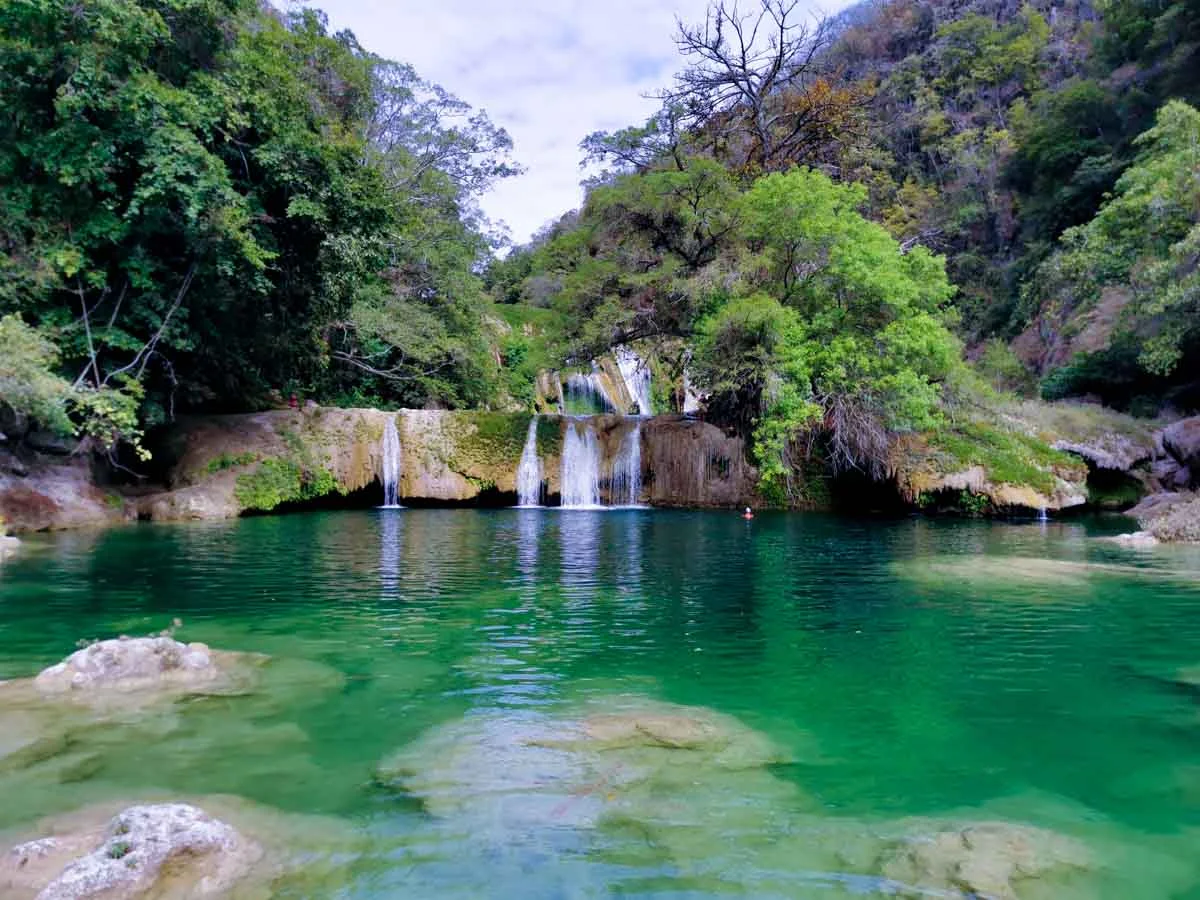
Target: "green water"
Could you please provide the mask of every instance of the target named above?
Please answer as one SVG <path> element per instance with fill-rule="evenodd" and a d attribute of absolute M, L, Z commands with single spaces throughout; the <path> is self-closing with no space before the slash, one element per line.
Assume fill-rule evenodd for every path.
<path fill-rule="evenodd" d="M 54 762 L 0 775 L 0 829 L 21 830 L 45 815 L 149 792 L 192 797 L 229 793 L 287 813 L 314 813 L 365 837 L 315 897 L 867 896 L 896 890 L 886 882 L 831 868 L 829 844 L 915 817 L 1019 822 L 1050 829 L 1088 846 L 1097 866 L 1073 896 L 1200 898 L 1200 690 L 1181 672 L 1200 665 L 1200 555 L 1172 548 L 1140 553 L 1094 540 L 1086 525 L 849 521 L 823 516 L 763 515 L 749 524 L 729 513 L 404 510 L 335 513 L 33 537 L 0 570 L 0 679 L 26 677 L 69 654 L 79 639 L 154 632 L 182 618 L 181 639 L 270 654 L 280 662 L 316 662 L 345 676 L 333 682 L 281 675 L 255 696 L 192 699 L 144 721 L 132 716 L 109 724 L 78 767 Z M 378 762 L 439 727 L 552 719 L 586 703 L 629 694 L 728 713 L 788 750 L 788 764 L 694 786 L 705 797 L 695 821 L 606 829 L 491 817 L 487 829 L 430 814 L 419 799 L 377 782 Z M 748 798 L 750 828 L 711 812 L 738 796 Z"/>

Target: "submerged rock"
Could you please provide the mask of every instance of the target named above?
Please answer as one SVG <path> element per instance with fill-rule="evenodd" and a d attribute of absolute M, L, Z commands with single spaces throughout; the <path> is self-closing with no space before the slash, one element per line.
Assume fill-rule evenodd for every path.
<path fill-rule="evenodd" d="M 0 561 L 19 550 L 21 543 L 17 538 L 0 534 Z"/>
<path fill-rule="evenodd" d="M 131 692 L 149 689 L 184 689 L 206 687 L 227 677 L 238 654 L 217 654 L 201 643 L 185 644 L 166 636 L 112 639 L 94 643 L 74 653 L 61 662 L 42 671 L 34 680 L 34 686 L 43 693 L 82 692 L 104 690 Z"/>
<path fill-rule="evenodd" d="M 466 819 L 480 827 L 510 832 L 539 827 L 592 827 L 614 817 L 643 822 L 674 818 L 699 826 L 724 802 L 745 806 L 771 793 L 774 800 L 794 795 L 796 789 L 765 771 L 767 766 L 788 760 L 785 752 L 735 719 L 707 709 L 664 704 L 638 698 L 623 698 L 602 710 L 557 718 L 539 715 L 475 715 L 434 729 L 379 765 L 379 780 L 415 795 L 435 817 Z M 760 822 L 767 813 L 765 804 L 756 813 Z"/>
<path fill-rule="evenodd" d="M 1182 585 L 1196 585 L 1195 575 L 1185 570 L 1160 568 L 1112 563 L 1040 558 L 1036 557 L 946 555 L 911 559 L 894 563 L 892 569 L 898 575 L 915 582 L 955 585 L 972 584 L 989 591 L 1028 585 L 1072 587 L 1085 587 L 1097 580 L 1120 578 L 1170 582 Z M 1048 592 L 1044 594 L 1025 594 L 1025 599 L 1057 600 L 1057 595 Z"/>
<path fill-rule="evenodd" d="M 1022 895 L 1023 884 L 1032 881 L 1042 882 L 1066 880 L 1089 869 L 1093 863 L 1087 849 L 1072 839 L 1042 829 L 1005 822 L 982 822 L 961 826 L 934 826 L 922 829 L 886 848 L 880 861 L 882 874 L 893 881 L 917 888 L 961 892 L 967 896 L 1014 900 Z"/>
<path fill-rule="evenodd" d="M 263 856 L 262 848 L 229 825 L 190 805 L 174 803 L 129 807 L 110 820 L 101 830 L 85 827 L 79 831 L 20 844 L 7 853 L 0 865 L 0 885 L 6 897 L 35 897 L 39 900 L 79 900 L 102 897 L 108 900 L 149 896 L 199 898 L 225 895 L 235 883 L 246 877 Z"/>
<path fill-rule="evenodd" d="M 167 797 L 145 794 L 117 803 L 103 803 L 50 817 L 14 838 L 15 847 L 0 840 L 0 896 L 6 900 L 73 900 L 77 898 L 180 900 L 212 897 L 263 900 L 273 897 L 340 897 L 360 864 L 370 867 L 396 850 L 390 837 L 376 838 L 344 820 L 333 817 L 286 813 L 233 796 Z"/>
<path fill-rule="evenodd" d="M 1121 546 L 1133 549 L 1145 549 L 1154 547 L 1158 545 L 1159 541 L 1153 534 L 1143 531 L 1118 535 L 1107 539 Z"/>

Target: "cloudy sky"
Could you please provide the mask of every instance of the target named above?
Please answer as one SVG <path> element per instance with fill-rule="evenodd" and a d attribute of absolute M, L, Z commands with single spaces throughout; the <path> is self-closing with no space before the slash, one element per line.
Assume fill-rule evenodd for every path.
<path fill-rule="evenodd" d="M 610 130 L 645 121 L 656 105 L 642 96 L 667 84 L 680 62 L 673 40 L 676 14 L 689 22 L 702 21 L 708 0 L 317 0 L 334 29 L 350 28 L 367 50 L 413 64 L 423 77 L 438 83 L 470 104 L 482 108 L 514 138 L 516 160 L 527 168 L 526 174 L 503 183 L 482 201 L 488 216 L 508 222 L 514 240 L 521 243 L 540 227 L 581 202 L 579 140 L 596 129 Z M 833 12 L 842 3 L 822 3 L 824 11 Z"/>

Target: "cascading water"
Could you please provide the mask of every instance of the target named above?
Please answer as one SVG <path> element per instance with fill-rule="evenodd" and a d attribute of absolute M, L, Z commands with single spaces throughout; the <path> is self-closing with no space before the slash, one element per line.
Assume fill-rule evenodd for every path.
<path fill-rule="evenodd" d="M 399 495 L 401 472 L 401 447 L 394 417 L 389 417 L 385 423 L 382 441 L 382 465 L 381 478 L 384 490 L 384 508 L 400 508 Z"/>
<path fill-rule="evenodd" d="M 651 390 L 651 375 L 649 367 L 635 351 L 625 347 L 616 347 L 615 355 L 619 370 L 630 396 L 638 404 L 638 414 L 648 416 L 653 414 L 653 408 Z"/>
<path fill-rule="evenodd" d="M 564 441 L 561 468 L 561 504 L 563 508 L 586 509 L 600 507 L 599 489 L 601 454 L 599 442 L 592 423 L 581 419 L 568 420 Z"/>
<path fill-rule="evenodd" d="M 617 407 L 612 398 L 605 389 L 599 372 L 594 365 L 592 373 L 572 373 L 567 377 L 564 409 L 567 413 L 576 414 L 607 413 L 616 411 Z"/>
<path fill-rule="evenodd" d="M 610 503 L 615 506 L 638 506 L 642 488 L 641 453 L 641 419 L 635 419 L 634 424 L 623 441 L 613 462 L 610 481 Z"/>
<path fill-rule="evenodd" d="M 541 504 L 543 474 L 541 460 L 538 454 L 537 443 L 538 417 L 534 416 L 530 422 L 524 447 L 517 473 L 516 482 L 519 505 L 523 507 L 535 507 Z"/>

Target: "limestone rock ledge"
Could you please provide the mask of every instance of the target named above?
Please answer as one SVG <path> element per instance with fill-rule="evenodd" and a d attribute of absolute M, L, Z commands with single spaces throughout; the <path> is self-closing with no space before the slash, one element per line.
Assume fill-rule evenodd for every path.
<path fill-rule="evenodd" d="M 380 488 L 383 464 L 381 441 L 387 421 L 393 418 L 401 441 L 400 493 L 403 500 L 453 503 L 474 501 L 486 491 L 512 492 L 529 422 L 529 414 L 411 410 L 394 413 L 376 410 L 311 407 L 301 410 L 281 410 L 254 414 L 199 417 L 182 420 L 167 439 L 165 452 L 172 461 L 167 491 L 140 499 L 139 518 L 157 521 L 232 518 L 249 511 L 269 511 L 279 506 Z M 552 492 L 557 491 L 557 461 L 561 439 L 557 428 L 539 429 L 539 447 Z"/>
<path fill-rule="evenodd" d="M 394 418 L 401 445 L 400 502 L 450 503 L 515 502 L 516 476 L 528 433 L 530 414 L 477 411 L 336 409 L 314 408 L 183 419 L 170 435 L 163 451 L 172 461 L 167 490 L 139 499 L 139 518 L 157 521 L 222 519 L 336 495 L 381 492 L 382 436 L 388 418 Z M 725 507 L 756 504 L 757 474 L 747 461 L 743 442 L 706 423 L 675 416 L 636 419 L 619 416 L 590 417 L 604 460 L 612 462 L 632 427 L 642 428 L 644 501 L 658 506 Z M 566 416 L 539 416 L 536 437 L 547 497 L 559 495 L 564 429 L 572 425 Z"/>

